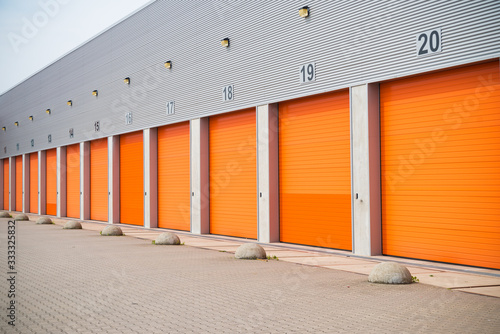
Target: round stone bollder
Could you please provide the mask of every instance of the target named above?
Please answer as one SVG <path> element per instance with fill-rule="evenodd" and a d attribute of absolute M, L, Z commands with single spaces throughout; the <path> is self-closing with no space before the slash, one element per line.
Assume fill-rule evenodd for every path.
<path fill-rule="evenodd" d="M 368 278 L 368 281 L 373 283 L 396 284 L 407 284 L 412 283 L 412 277 L 410 271 L 404 266 L 398 263 L 392 262 L 384 262 L 376 265 L 372 270 Z"/>
<path fill-rule="evenodd" d="M 240 259 L 265 259 L 266 257 L 266 252 L 260 245 L 252 243 L 242 244 L 236 251 L 235 254 L 235 258 Z"/>
<path fill-rule="evenodd" d="M 25 214 L 19 214 L 14 217 L 15 221 L 29 221 L 29 217 Z"/>
<path fill-rule="evenodd" d="M 53 224 L 53 222 L 50 218 L 46 217 L 40 217 L 36 222 L 36 224 Z"/>
<path fill-rule="evenodd" d="M 108 225 L 110 226 L 106 226 L 101 232 L 101 235 L 106 236 L 122 236 L 123 234 L 123 233 L 120 227 L 112 225 Z"/>
<path fill-rule="evenodd" d="M 0 218 L 11 218 L 11 215 L 7 212 L 4 211 L 0 212 Z"/>
<path fill-rule="evenodd" d="M 82 226 L 80 222 L 76 221 L 67 221 L 63 227 L 63 229 L 82 229 Z"/>
<path fill-rule="evenodd" d="M 163 232 L 165 233 L 161 233 L 155 241 L 155 245 L 178 245 L 180 244 L 180 240 L 178 236 L 176 234 L 169 232 Z"/>

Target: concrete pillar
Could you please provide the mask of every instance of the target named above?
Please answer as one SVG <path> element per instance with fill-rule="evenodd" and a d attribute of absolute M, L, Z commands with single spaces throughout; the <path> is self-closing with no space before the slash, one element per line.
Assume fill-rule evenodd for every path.
<path fill-rule="evenodd" d="M 67 181 L 66 174 L 66 168 L 67 163 L 66 154 L 67 150 L 65 145 L 64 147 L 57 147 L 56 151 L 57 159 L 57 171 L 56 175 L 57 185 L 57 217 L 66 217 L 67 213 L 67 198 L 66 193 L 67 189 L 66 185 Z"/>
<path fill-rule="evenodd" d="M 14 211 L 16 210 L 16 188 L 15 184 L 16 178 L 16 157 L 9 157 L 9 210 Z"/>
<path fill-rule="evenodd" d="M 267 243 L 279 241 L 279 198 L 278 175 L 278 107 L 277 104 L 257 106 L 257 146 L 258 180 L 258 241 Z"/>
<path fill-rule="evenodd" d="M 0 206 L 2 209 L 3 210 L 8 210 L 8 208 L 5 208 L 4 205 L 4 173 L 3 175 L 4 167 L 4 159 L 3 159 L 1 160 L 0 161 Z"/>
<path fill-rule="evenodd" d="M 158 223 L 158 187 L 157 183 L 158 179 L 157 166 L 157 128 L 143 130 L 144 134 L 143 140 L 144 146 L 144 222 L 144 227 L 149 228 L 156 228 Z"/>
<path fill-rule="evenodd" d="M 109 198 L 108 205 L 108 215 L 109 223 L 120 223 L 120 187 L 119 189 L 120 173 L 119 175 L 120 170 L 119 166 L 120 158 L 119 136 L 109 136 L 108 139 L 108 194 Z"/>
<path fill-rule="evenodd" d="M 90 220 L 90 142 L 81 142 L 80 145 L 80 209 L 80 219 L 85 220 Z"/>
<path fill-rule="evenodd" d="M 30 184 L 30 154 L 23 154 L 23 208 L 23 212 L 26 213 L 30 212 L 30 191 L 31 193 Z"/>
<path fill-rule="evenodd" d="M 39 151 L 38 154 L 38 195 L 39 193 L 38 199 L 39 203 L 38 204 L 39 208 L 38 209 L 38 215 L 46 215 L 46 151 Z"/>
<path fill-rule="evenodd" d="M 380 131 L 379 84 L 366 84 L 350 88 L 352 151 L 352 200 L 353 224 L 352 228 L 353 236 L 353 254 L 367 256 L 378 255 L 382 254 L 381 217 L 381 191 L 380 168 Z"/>
<path fill-rule="evenodd" d="M 190 121 L 190 153 L 191 175 L 191 232 L 195 234 L 204 234 L 210 232 L 209 225 L 209 142 L 209 118 L 202 118 Z"/>

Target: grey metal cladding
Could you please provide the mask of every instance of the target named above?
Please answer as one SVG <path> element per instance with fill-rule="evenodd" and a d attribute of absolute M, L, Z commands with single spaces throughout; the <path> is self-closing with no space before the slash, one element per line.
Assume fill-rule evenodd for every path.
<path fill-rule="evenodd" d="M 500 57 L 500 1 L 314 1 L 236 1 L 156 1 L 81 46 L 0 96 L 0 126 L 7 126 L 7 132 L 0 131 L 0 158 L 99 138 L 255 106 L 344 88 L 361 83 L 380 81 Z M 416 58 L 415 34 L 434 28 L 442 28 L 442 53 Z M 316 82 L 300 85 L 299 80 L 299 66 L 309 62 L 316 62 Z M 234 102 L 221 102 L 222 87 L 231 84 L 235 87 Z M 306 4 L 312 9 L 308 19 L 300 18 L 297 10 Z M 175 114 L 166 116 L 166 101 L 175 101 Z M 219 40 L 230 37 L 230 48 L 222 48 Z M 125 125 L 125 115 L 132 112 L 133 124 Z M 169 71 L 162 65 L 169 59 L 174 63 Z M 94 132 L 94 121 L 100 121 L 100 132 Z M 129 86 L 122 81 L 125 77 L 132 78 Z M 69 128 L 74 128 L 74 138 L 69 137 Z M 33 123 L 28 120 L 29 114 L 35 117 Z M 73 107 L 66 104 L 67 100 L 73 100 Z M 35 140 L 35 148 L 30 147 L 31 139 Z M 47 108 L 51 109 L 51 115 L 44 113 Z M 14 126 L 15 121 L 21 122 L 19 128 Z M 91 96 L 96 88 L 98 96 Z M 53 142 L 47 142 L 50 133 Z M 8 150 L 6 155 L 3 150 L 4 145 Z"/>

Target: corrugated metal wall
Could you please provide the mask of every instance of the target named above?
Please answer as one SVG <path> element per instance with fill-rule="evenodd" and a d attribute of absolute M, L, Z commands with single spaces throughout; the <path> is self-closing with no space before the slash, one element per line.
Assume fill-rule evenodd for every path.
<path fill-rule="evenodd" d="M 472 62 L 500 56 L 500 2 L 496 1 L 325 1 L 306 1 L 312 12 L 307 20 L 298 16 L 298 9 L 304 5 L 304 1 L 206 1 L 156 1 L 98 36 L 0 96 L 0 127 L 7 126 L 7 131 L 0 131 L 0 158 L 191 119 L 343 88 L 361 83 L 378 81 Z M 433 28 L 442 28 L 443 53 L 416 58 L 415 35 Z M 299 81 L 299 65 L 315 61 L 317 78 L 315 82 L 301 85 Z M 234 83 L 235 101 L 221 102 L 222 87 Z M 165 102 L 175 100 L 176 114 L 166 116 Z M 220 47 L 220 40 L 229 36 L 231 45 L 228 49 Z M 126 112 L 132 112 L 132 125 L 125 125 Z M 173 61 L 173 68 L 167 71 L 162 64 L 167 60 Z M 100 121 L 100 132 L 94 130 L 94 121 Z M 132 78 L 129 86 L 122 81 L 125 77 Z M 91 96 L 94 89 L 98 89 L 98 97 Z M 67 100 L 73 100 L 73 107 L 66 104 Z M 51 108 L 51 116 L 45 113 L 46 108 Z M 74 138 L 69 136 L 70 127 L 74 132 Z M 27 120 L 30 115 L 34 116 L 34 122 Z M 14 126 L 15 121 L 21 122 L 19 127 Z"/>

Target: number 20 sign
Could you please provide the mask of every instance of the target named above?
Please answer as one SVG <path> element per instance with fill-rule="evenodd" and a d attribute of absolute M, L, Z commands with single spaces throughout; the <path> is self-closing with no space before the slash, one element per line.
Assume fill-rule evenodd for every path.
<path fill-rule="evenodd" d="M 301 65 L 299 70 L 300 78 L 300 82 L 301 84 L 315 81 L 316 80 L 315 71 L 316 73 L 315 63 L 313 62 L 314 63 L 310 63 L 303 65 Z"/>
<path fill-rule="evenodd" d="M 418 57 L 441 52 L 441 28 L 430 30 L 416 35 L 416 45 L 417 57 Z"/>

